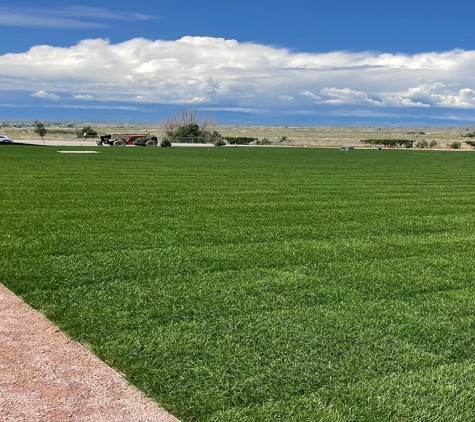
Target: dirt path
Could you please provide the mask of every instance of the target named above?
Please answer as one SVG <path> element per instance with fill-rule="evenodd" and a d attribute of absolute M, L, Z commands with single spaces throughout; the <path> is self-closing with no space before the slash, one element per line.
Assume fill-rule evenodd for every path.
<path fill-rule="evenodd" d="M 177 422 L 178 420 L 166 412 L 128 383 L 116 372 L 101 361 L 83 346 L 69 338 L 41 314 L 31 308 L 0 284 L 0 421 L 5 422 L 59 421 L 122 422 L 142 421 L 165 422 Z"/>

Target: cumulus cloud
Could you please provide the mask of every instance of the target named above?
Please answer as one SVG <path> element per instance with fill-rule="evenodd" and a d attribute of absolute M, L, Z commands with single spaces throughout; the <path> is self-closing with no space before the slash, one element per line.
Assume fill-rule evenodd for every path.
<path fill-rule="evenodd" d="M 349 88 L 339 89 L 334 87 L 322 89 L 320 93 L 322 97 L 314 96 L 318 100 L 316 103 L 335 105 L 359 105 L 385 107 L 430 107 L 430 104 L 414 101 L 409 98 L 399 95 L 394 95 L 380 94 L 378 98 L 374 99 L 369 97 L 366 93 Z"/>
<path fill-rule="evenodd" d="M 333 87 L 329 88 L 325 88 L 321 90 L 322 96 L 329 98 L 320 102 L 334 105 L 349 104 L 378 105 L 382 105 L 382 102 L 371 99 L 368 95 L 363 92 L 354 90 L 349 88 L 340 89 Z"/>
<path fill-rule="evenodd" d="M 436 83 L 432 84 L 424 84 L 408 89 L 408 97 L 420 98 L 441 107 L 456 108 L 475 108 L 475 90 L 470 88 L 463 88 L 458 90 L 454 89 L 454 86 L 449 86 L 443 83 Z"/>
<path fill-rule="evenodd" d="M 297 53 L 281 48 L 220 38 L 187 36 L 175 41 L 136 39 L 114 44 L 104 39 L 89 39 L 67 48 L 44 45 L 32 47 L 28 52 L 0 56 L 0 90 L 21 90 L 36 91 L 34 96 L 58 100 L 58 96 L 47 92 L 63 93 L 62 97 L 108 103 L 181 104 L 220 110 L 278 110 L 282 112 L 311 113 L 316 110 L 333 110 L 337 108 L 345 112 L 368 110 L 400 109 L 429 108 L 470 109 L 475 107 L 475 51 L 454 50 L 445 52 L 422 53 L 413 55 L 363 52 Z"/>
<path fill-rule="evenodd" d="M 321 101 L 321 97 L 317 95 L 310 91 L 303 91 L 299 93 L 299 94 L 310 98 L 317 101 L 315 102 L 317 103 Z"/>
<path fill-rule="evenodd" d="M 39 98 L 56 101 L 60 100 L 60 96 L 53 93 L 49 93 L 42 90 L 31 93 L 32 98 L 33 97 Z"/>

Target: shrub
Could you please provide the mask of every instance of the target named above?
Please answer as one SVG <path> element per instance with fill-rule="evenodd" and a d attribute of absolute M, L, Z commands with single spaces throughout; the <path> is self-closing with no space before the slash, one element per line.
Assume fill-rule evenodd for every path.
<path fill-rule="evenodd" d="M 398 146 L 403 146 L 407 148 L 412 148 L 414 143 L 414 141 L 413 140 L 401 139 L 363 139 L 359 141 L 366 144 L 375 145 L 381 145 L 393 147 Z"/>
<path fill-rule="evenodd" d="M 462 142 L 457 141 L 450 143 L 450 148 L 453 149 L 460 149 L 462 144 L 460 143 Z"/>
<path fill-rule="evenodd" d="M 465 141 L 465 143 L 472 147 L 475 147 L 475 141 Z"/>
<path fill-rule="evenodd" d="M 225 141 L 222 139 L 218 139 L 214 142 L 214 146 L 220 147 L 226 145 L 226 141 Z"/>
<path fill-rule="evenodd" d="M 271 145 L 272 143 L 269 139 L 264 137 L 264 138 L 261 139 L 259 143 L 261 145 Z"/>
<path fill-rule="evenodd" d="M 429 144 L 427 140 L 421 140 L 417 142 L 416 145 L 417 148 L 428 148 L 429 146 Z"/>
<path fill-rule="evenodd" d="M 169 139 L 165 138 L 160 142 L 160 147 L 171 147 L 172 145 L 171 141 Z"/>
<path fill-rule="evenodd" d="M 253 142 L 259 138 L 247 137 L 234 137 L 228 136 L 224 139 L 230 144 L 235 145 L 247 145 L 252 142 Z"/>
<path fill-rule="evenodd" d="M 206 131 L 204 133 L 207 142 L 212 143 L 216 146 L 221 146 L 226 144 L 226 143 L 223 139 L 221 134 L 219 132 L 215 131 L 210 132 Z M 224 142 L 219 145 L 216 145 L 217 143 L 221 143 L 219 142 Z"/>
<path fill-rule="evenodd" d="M 290 141 L 287 136 L 282 136 L 279 141 L 281 143 L 285 143 Z"/>
<path fill-rule="evenodd" d="M 437 146 L 438 144 L 438 142 L 434 140 L 431 140 L 429 144 L 429 148 L 433 148 Z"/>

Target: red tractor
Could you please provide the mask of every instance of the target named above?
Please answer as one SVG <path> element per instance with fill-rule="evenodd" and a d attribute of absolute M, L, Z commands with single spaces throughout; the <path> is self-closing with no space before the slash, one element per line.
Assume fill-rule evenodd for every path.
<path fill-rule="evenodd" d="M 158 146 L 158 140 L 156 136 L 147 134 L 109 134 L 100 136 L 100 140 L 96 141 L 98 146 L 108 145 L 113 146 L 124 146 L 128 145 L 145 146 Z"/>

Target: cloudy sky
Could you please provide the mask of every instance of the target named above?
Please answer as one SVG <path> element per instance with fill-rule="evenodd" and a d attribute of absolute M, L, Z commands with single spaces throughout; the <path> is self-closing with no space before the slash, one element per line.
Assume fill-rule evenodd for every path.
<path fill-rule="evenodd" d="M 49 0 L 38 2 L 18 0 L 13 6 L 0 1 L 0 119 L 90 120 L 105 121 L 161 121 L 183 107 L 214 115 L 218 123 L 267 124 L 449 125 L 475 124 L 475 38 L 473 34 L 475 7 L 471 0 L 401 0 L 390 2 L 368 0 L 258 1 L 225 2 L 216 0 L 130 1 L 80 0 L 76 2 Z"/>

